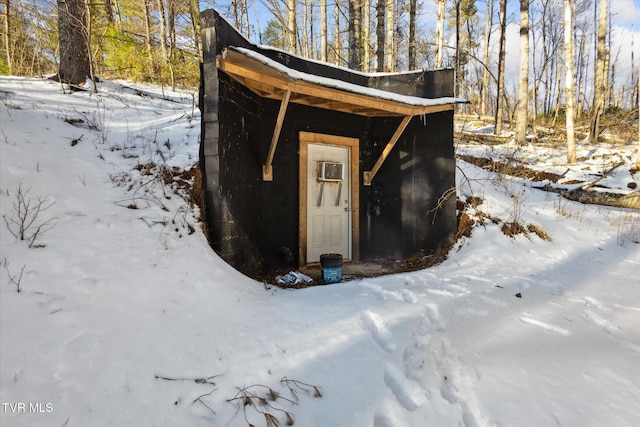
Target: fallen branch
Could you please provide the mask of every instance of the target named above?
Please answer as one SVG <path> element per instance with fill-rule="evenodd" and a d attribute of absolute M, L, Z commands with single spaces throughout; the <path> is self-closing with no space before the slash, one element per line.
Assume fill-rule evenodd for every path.
<path fill-rule="evenodd" d="M 621 161 L 609 169 L 603 172 L 603 174 L 595 180 L 588 183 L 582 186 L 582 190 L 587 190 L 595 185 L 601 181 L 609 175 L 616 169 L 621 166 L 625 164 L 625 162 Z"/>

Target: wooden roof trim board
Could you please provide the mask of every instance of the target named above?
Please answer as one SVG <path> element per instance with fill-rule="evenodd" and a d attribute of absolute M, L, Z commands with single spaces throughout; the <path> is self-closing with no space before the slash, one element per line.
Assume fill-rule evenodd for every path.
<path fill-rule="evenodd" d="M 263 181 L 273 181 L 272 163 L 289 102 L 370 117 L 385 117 L 402 116 L 403 119 L 372 169 L 363 173 L 363 185 L 369 185 L 413 116 L 452 110 L 456 104 L 466 101 L 449 97 L 431 99 L 401 95 L 377 89 L 365 87 L 329 78 L 307 74 L 289 68 L 251 50 L 231 47 L 225 49 L 216 59 L 216 67 L 260 96 L 281 101 L 280 107 L 267 159 L 263 167 Z"/>
<path fill-rule="evenodd" d="M 456 104 L 464 102 L 460 99 L 449 97 L 431 99 L 401 95 L 377 89 L 365 87 L 333 79 L 298 72 L 248 49 L 236 48 L 225 48 L 216 61 L 216 67 L 260 96 L 280 100 L 288 89 L 291 93 L 290 102 L 314 106 L 366 116 L 414 116 L 452 110 Z"/>

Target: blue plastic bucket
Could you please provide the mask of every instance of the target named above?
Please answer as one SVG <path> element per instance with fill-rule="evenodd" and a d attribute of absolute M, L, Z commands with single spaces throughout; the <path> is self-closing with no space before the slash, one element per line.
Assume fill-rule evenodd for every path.
<path fill-rule="evenodd" d="M 320 262 L 322 273 L 322 278 L 324 282 L 329 283 L 334 283 L 342 281 L 342 254 L 322 254 L 320 257 Z"/>

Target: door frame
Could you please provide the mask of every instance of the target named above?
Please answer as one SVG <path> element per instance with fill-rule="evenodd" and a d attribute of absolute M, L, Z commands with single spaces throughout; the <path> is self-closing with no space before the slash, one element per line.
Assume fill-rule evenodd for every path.
<path fill-rule="evenodd" d="M 300 131 L 299 136 L 299 267 L 307 266 L 307 209 L 308 149 L 308 144 L 320 144 L 331 145 L 350 148 L 350 178 L 351 246 L 352 261 L 359 261 L 359 210 L 359 139 L 355 138 Z"/>

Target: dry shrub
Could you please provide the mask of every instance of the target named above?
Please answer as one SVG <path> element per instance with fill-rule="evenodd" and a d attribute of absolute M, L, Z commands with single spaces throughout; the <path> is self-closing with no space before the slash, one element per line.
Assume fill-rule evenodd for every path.
<path fill-rule="evenodd" d="M 476 220 L 471 217 L 470 215 L 463 211 L 459 216 L 458 221 L 458 227 L 456 235 L 456 239 L 460 239 L 462 237 L 470 237 L 473 229 L 477 224 Z"/>
<path fill-rule="evenodd" d="M 514 237 L 519 234 L 526 234 L 527 230 L 519 223 L 514 221 L 515 222 L 512 222 L 504 223 L 502 227 L 502 232 L 506 235 L 510 237 Z"/>
<path fill-rule="evenodd" d="M 207 238 L 209 237 L 205 212 L 204 199 L 202 189 L 202 171 L 197 163 L 190 168 L 182 171 L 175 170 L 171 172 L 171 177 L 170 182 L 177 187 L 177 193 L 181 195 L 190 205 L 198 207 L 199 211 L 198 221 L 200 222 L 203 232 Z M 163 173 L 163 178 L 167 183 L 166 179 Z"/>
<path fill-rule="evenodd" d="M 527 228 L 529 232 L 536 234 L 538 237 L 545 241 L 549 242 L 553 241 L 546 231 L 539 227 L 532 224 L 529 224 Z"/>
<path fill-rule="evenodd" d="M 502 228 L 502 232 L 506 235 L 513 238 L 519 234 L 523 234 L 529 239 L 529 232 L 538 236 L 538 237 L 547 242 L 551 242 L 552 240 L 548 233 L 541 228 L 535 225 L 530 224 L 525 227 L 521 224 L 515 221 L 509 222 L 503 224 Z"/>

